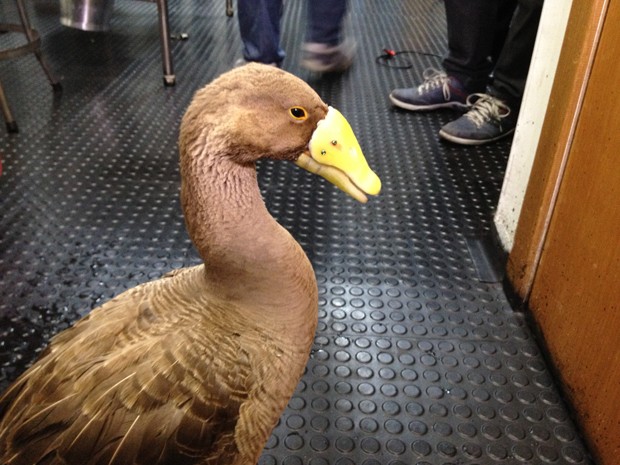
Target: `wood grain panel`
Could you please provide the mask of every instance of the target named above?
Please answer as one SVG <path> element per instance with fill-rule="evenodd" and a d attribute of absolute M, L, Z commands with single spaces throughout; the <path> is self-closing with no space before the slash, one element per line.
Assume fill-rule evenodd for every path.
<path fill-rule="evenodd" d="M 566 150 L 566 164 L 538 267 L 525 257 L 512 254 L 512 267 L 520 260 L 534 274 L 529 306 L 568 396 L 594 453 L 602 465 L 617 465 L 620 454 L 620 168 L 620 90 L 615 88 L 620 81 L 620 1 L 610 1 L 582 105 L 577 107 L 578 116 L 572 137 L 565 124 L 550 121 L 546 129 L 552 140 L 545 143 L 551 154 Z M 548 169 L 546 174 L 538 179 L 539 200 L 544 198 L 550 184 L 555 184 L 552 165 L 558 160 L 541 161 Z M 569 103 L 573 95 L 570 82 L 562 93 Z"/>
<path fill-rule="evenodd" d="M 520 216 L 513 247 L 508 260 L 506 274 L 518 297 L 524 302 L 529 296 L 538 264 L 541 245 L 545 238 L 548 213 L 552 210 L 555 182 L 559 175 L 564 156 L 571 143 L 574 120 L 578 115 L 584 86 L 590 71 L 590 58 L 595 50 L 598 24 L 607 0 L 595 0 L 591 2 L 574 1 L 568 23 L 563 46 L 538 147 Z"/>

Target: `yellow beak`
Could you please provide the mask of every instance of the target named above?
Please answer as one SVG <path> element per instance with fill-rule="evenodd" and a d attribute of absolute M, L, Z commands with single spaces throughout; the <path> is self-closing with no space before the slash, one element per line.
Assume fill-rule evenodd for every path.
<path fill-rule="evenodd" d="M 297 165 L 315 174 L 320 175 L 357 200 L 363 203 L 367 202 L 366 194 L 371 195 L 377 195 L 381 188 L 381 182 L 378 176 L 370 169 L 352 129 L 347 121 L 338 110 L 330 106 L 326 117 L 318 123 L 309 144 L 309 153 L 303 153 L 296 162 Z"/>

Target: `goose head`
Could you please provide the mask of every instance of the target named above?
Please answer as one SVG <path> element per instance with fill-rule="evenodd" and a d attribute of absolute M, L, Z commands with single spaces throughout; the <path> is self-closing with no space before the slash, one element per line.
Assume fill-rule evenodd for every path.
<path fill-rule="evenodd" d="M 315 91 L 302 80 L 284 71 L 271 66 L 256 64 L 248 64 L 223 74 L 196 94 L 182 121 L 180 136 L 181 165 L 190 164 L 209 153 L 216 153 L 239 165 L 251 164 L 263 158 L 293 161 L 299 166 L 326 179 L 357 200 L 367 202 L 367 195 L 377 195 L 382 187 L 379 178 L 369 167 L 351 127 L 339 111 L 325 104 Z"/>

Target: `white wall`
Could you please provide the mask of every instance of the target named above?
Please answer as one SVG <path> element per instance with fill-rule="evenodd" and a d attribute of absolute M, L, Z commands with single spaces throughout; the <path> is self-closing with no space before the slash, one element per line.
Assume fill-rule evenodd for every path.
<path fill-rule="evenodd" d="M 543 7 L 538 34 L 534 50 L 520 114 L 514 137 L 500 198 L 494 220 L 499 237 L 505 250 L 510 251 L 513 245 L 516 228 L 539 139 L 555 74 L 572 2 L 574 0 L 546 0 Z"/>

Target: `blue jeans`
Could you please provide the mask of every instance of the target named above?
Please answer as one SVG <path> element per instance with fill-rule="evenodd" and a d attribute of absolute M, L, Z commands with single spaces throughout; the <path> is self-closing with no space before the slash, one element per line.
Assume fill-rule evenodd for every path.
<path fill-rule="evenodd" d="M 285 53 L 280 44 L 281 21 L 283 10 L 283 0 L 238 0 L 237 4 L 238 18 L 242 43 L 244 60 L 279 64 L 284 60 Z M 340 42 L 342 24 L 346 11 L 346 0 L 307 0 L 308 26 L 306 32 L 306 42 L 312 42 L 330 45 L 336 45 Z"/>

